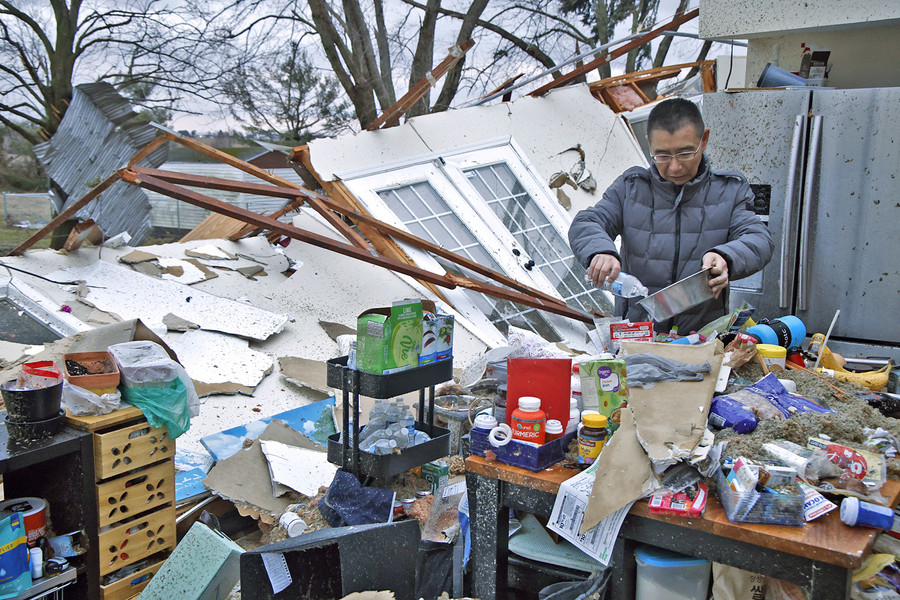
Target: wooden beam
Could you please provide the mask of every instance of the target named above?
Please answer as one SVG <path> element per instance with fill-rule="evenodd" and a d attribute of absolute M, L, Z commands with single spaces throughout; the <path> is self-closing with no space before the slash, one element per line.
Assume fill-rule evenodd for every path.
<path fill-rule="evenodd" d="M 633 40 L 621 46 L 612 52 L 607 52 L 602 56 L 574 69 L 568 73 L 557 78 L 530 93 L 531 96 L 541 96 L 553 89 L 567 84 L 602 65 L 607 63 L 650 41 L 665 31 L 673 29 L 694 18 L 699 14 L 699 8 L 688 12 L 657 28 L 640 37 Z"/>
<path fill-rule="evenodd" d="M 565 305 L 562 300 L 524 285 L 516 280 L 414 235 L 406 231 L 379 220 L 366 212 L 358 212 L 346 205 L 307 190 L 303 190 L 305 199 L 311 203 L 316 202 L 325 210 L 336 211 L 356 222 L 365 224 L 382 234 L 388 235 L 453 262 L 465 268 L 524 293 L 533 294 L 546 303 Z M 197 187 L 205 187 L 233 192 L 286 198 L 297 197 L 299 190 L 216 178 L 195 176 L 143 167 L 136 167 L 131 170 L 141 176 L 150 176 L 166 182 Z"/>
<path fill-rule="evenodd" d="M 47 224 L 46 226 L 37 232 L 21 244 L 9 252 L 6 256 L 15 256 L 20 255 L 75 214 L 121 178 L 121 171 L 116 171 L 110 175 L 77 201 L 64 210 Z"/>
<path fill-rule="evenodd" d="M 164 135 L 159 135 L 131 158 L 127 166 L 132 167 L 145 158 L 165 142 L 169 139 Z"/>
<path fill-rule="evenodd" d="M 386 109 L 382 114 L 365 129 L 370 131 L 377 130 L 383 126 L 390 127 L 397 125 L 400 119 L 431 87 L 428 75 L 414 84 L 406 94 L 391 106 Z M 429 73 L 430 77 L 434 80 L 442 78 L 462 56 L 465 52 L 474 45 L 474 41 L 471 38 L 458 47 L 461 53 L 456 57 L 452 51 L 446 58 Z"/>
<path fill-rule="evenodd" d="M 481 101 L 511 86 L 516 81 L 524 75 L 524 73 L 520 73 L 503 82 L 502 84 L 493 90 L 481 97 Z M 504 102 L 509 101 L 506 94 L 502 97 Z"/>
<path fill-rule="evenodd" d="M 588 323 L 593 322 L 590 317 L 565 305 L 544 303 L 535 295 L 536 289 L 527 294 L 480 282 L 474 282 L 458 276 L 441 275 L 388 258 L 373 254 L 361 248 L 285 224 L 273 219 L 181 187 L 146 174 L 139 173 L 134 170 L 125 170 L 122 174 L 122 179 L 130 183 L 236 219 L 241 220 L 306 243 L 400 273 L 428 281 L 443 288 L 454 289 L 461 281 L 467 281 L 467 286 L 500 298 Z"/>

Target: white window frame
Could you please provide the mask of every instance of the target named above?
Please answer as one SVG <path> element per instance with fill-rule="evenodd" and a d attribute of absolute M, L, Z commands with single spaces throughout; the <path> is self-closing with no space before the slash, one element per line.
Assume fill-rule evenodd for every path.
<path fill-rule="evenodd" d="M 397 227 L 409 230 L 379 195 L 379 191 L 427 181 L 496 261 L 506 274 L 553 297 L 562 298 L 554 285 L 536 268 L 528 270 L 523 267 L 531 258 L 520 246 L 468 180 L 463 170 L 502 163 L 510 169 L 554 229 L 565 241 L 569 225 L 568 217 L 544 183 L 535 175 L 522 150 L 510 136 L 444 152 L 429 154 L 336 174 L 374 216 Z M 479 327 L 486 328 L 503 339 L 501 334 L 482 311 L 475 306 L 462 289 L 445 290 L 448 299 L 461 313 Z M 543 317 L 562 339 L 577 344 L 585 339 L 587 328 L 584 323 L 541 310 Z M 431 254 L 401 242 L 403 248 L 419 267 L 443 275 L 444 270 Z M 512 248 L 519 248 L 520 256 L 513 256 Z"/>

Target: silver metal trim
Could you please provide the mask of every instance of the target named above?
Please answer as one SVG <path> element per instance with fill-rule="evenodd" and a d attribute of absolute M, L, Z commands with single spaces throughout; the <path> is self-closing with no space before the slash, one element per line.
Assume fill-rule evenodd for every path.
<path fill-rule="evenodd" d="M 795 117 L 792 139 L 783 215 L 782 229 L 779 288 L 779 306 L 787 309 L 790 305 L 794 278 L 791 247 L 793 232 L 792 219 L 797 175 L 800 165 L 800 156 L 803 143 L 803 135 L 807 117 L 801 114 Z"/>
<path fill-rule="evenodd" d="M 804 205 L 801 218 L 800 231 L 800 245 L 799 249 L 797 282 L 798 298 L 797 307 L 799 311 L 807 310 L 808 270 L 806 266 L 809 247 L 809 230 L 814 197 L 813 193 L 816 188 L 816 181 L 821 142 L 822 116 L 818 115 L 812 117 L 812 125 L 810 139 L 810 149 L 805 178 L 804 193 Z"/>

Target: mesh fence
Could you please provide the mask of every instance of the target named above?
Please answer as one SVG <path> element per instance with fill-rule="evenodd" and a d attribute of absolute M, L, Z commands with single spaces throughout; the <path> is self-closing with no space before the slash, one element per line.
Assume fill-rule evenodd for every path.
<path fill-rule="evenodd" d="M 4 222 L 7 227 L 18 227 L 32 229 L 38 229 L 44 226 L 52 217 L 52 207 L 49 193 L 10 193 L 0 192 L 0 199 L 2 199 Z"/>

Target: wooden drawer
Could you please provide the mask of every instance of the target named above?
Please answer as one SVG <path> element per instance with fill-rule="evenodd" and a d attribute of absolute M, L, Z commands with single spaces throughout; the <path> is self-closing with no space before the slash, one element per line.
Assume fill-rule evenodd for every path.
<path fill-rule="evenodd" d="M 173 508 L 175 503 L 174 468 L 173 459 L 169 458 L 163 462 L 143 468 L 97 485 L 98 515 L 98 523 L 101 528 L 165 505 L 170 503 Z"/>
<path fill-rule="evenodd" d="M 162 556 L 159 561 L 133 574 L 116 581 L 108 585 L 100 585 L 100 598 L 103 600 L 126 600 L 132 598 L 141 592 L 148 583 L 152 577 L 160 568 L 164 563 L 167 556 Z"/>
<path fill-rule="evenodd" d="M 99 551 L 100 575 L 106 575 L 123 567 L 141 560 L 161 551 L 174 548 L 176 544 L 175 511 L 174 506 L 169 506 L 101 532 L 98 545 Z"/>
<path fill-rule="evenodd" d="M 174 440 L 169 439 L 166 428 L 151 427 L 145 420 L 141 422 L 129 425 L 104 433 L 94 433 L 94 454 L 95 476 L 98 481 L 110 478 L 175 455 L 175 445 Z"/>

